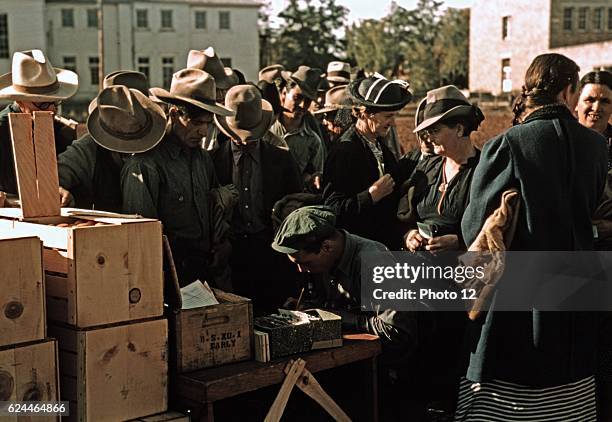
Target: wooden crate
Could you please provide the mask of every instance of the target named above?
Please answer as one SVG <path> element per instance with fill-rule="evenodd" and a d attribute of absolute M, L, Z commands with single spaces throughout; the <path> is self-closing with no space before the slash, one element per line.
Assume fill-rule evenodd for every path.
<path fill-rule="evenodd" d="M 67 217 L 46 217 L 26 222 L 8 219 L 0 219 L 0 231 L 16 235 L 32 235 L 40 237 L 43 242 L 43 263 L 46 273 L 47 314 L 49 320 L 62 322 L 82 328 L 161 316 L 163 312 L 163 293 L 161 223 L 155 220 L 139 219 L 93 219 L 100 224 L 109 223 L 100 226 L 80 227 L 58 227 L 57 224 L 72 224 L 76 219 Z"/>
<path fill-rule="evenodd" d="M 42 260 L 42 242 L 36 237 L 7 238 L 0 235 L 0 304 L 0 346 L 10 345 L 44 339 L 46 334 L 45 313 L 45 293 Z"/>
<path fill-rule="evenodd" d="M 133 419 L 127 422 L 189 422 L 190 420 L 189 416 L 178 412 L 172 411 L 161 413 Z"/>
<path fill-rule="evenodd" d="M 70 416 L 65 420 L 92 421 L 118 421 L 167 411 L 167 322 L 164 318 L 140 322 L 136 322 L 97 329 L 79 330 L 63 325 L 49 324 L 49 335 L 57 338 L 59 345 L 59 360 L 62 400 L 70 401 Z"/>
<path fill-rule="evenodd" d="M 249 299 L 213 288 L 216 298 L 221 304 L 186 310 L 176 309 L 170 312 L 169 317 L 171 336 L 171 360 L 172 368 L 180 373 L 240 361 L 248 360 L 252 358 L 253 326 L 252 303 Z"/>
<path fill-rule="evenodd" d="M 0 349 L 0 401 L 59 401 L 57 361 L 57 344 L 55 340 L 45 340 L 14 347 L 7 347 Z M 2 421 L 17 421 L 30 420 L 26 417 L 14 417 L 3 416 Z M 38 421 L 57 421 L 58 417 L 41 417 L 32 418 Z"/>

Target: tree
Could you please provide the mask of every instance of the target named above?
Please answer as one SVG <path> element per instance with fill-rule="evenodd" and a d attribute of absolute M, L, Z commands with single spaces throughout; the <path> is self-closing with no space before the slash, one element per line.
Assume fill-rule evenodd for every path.
<path fill-rule="evenodd" d="M 469 54 L 469 9 L 458 9 L 448 8 L 440 21 L 440 25 L 434 45 L 434 54 L 438 58 L 440 78 L 442 84 L 453 84 L 461 88 L 467 88 L 468 78 Z"/>
<path fill-rule="evenodd" d="M 278 15 L 283 20 L 274 41 L 278 47 L 278 54 L 277 61 L 283 64 L 289 69 L 295 69 L 301 64 L 306 64 L 324 69 L 329 61 L 336 60 L 344 55 L 347 43 L 339 36 L 345 26 L 348 9 L 342 5 L 337 5 L 335 0 L 320 0 L 316 1 L 310 0 L 289 0 L 288 6 Z"/>

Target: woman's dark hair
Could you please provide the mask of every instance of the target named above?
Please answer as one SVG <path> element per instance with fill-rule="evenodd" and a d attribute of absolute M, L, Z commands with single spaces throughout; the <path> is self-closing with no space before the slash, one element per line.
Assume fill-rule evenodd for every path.
<path fill-rule="evenodd" d="M 607 71 L 593 71 L 584 75 L 580 81 L 580 92 L 588 84 L 595 84 L 604 85 L 608 87 L 608 88 L 612 90 L 612 73 Z"/>
<path fill-rule="evenodd" d="M 520 123 L 521 118 L 527 110 L 541 106 L 556 103 L 558 94 L 564 90 L 570 84 L 573 90 L 577 89 L 579 67 L 574 61 L 563 55 L 554 53 L 538 55 L 532 62 L 526 72 L 525 80 L 520 97 L 515 102 L 513 108 L 514 117 L 513 124 Z"/>

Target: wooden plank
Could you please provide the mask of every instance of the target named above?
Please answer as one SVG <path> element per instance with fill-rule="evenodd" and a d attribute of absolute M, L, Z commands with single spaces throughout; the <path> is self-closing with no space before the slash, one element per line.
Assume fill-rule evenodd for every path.
<path fill-rule="evenodd" d="M 67 285 L 68 283 L 67 277 L 58 276 L 54 275 L 47 274 L 45 275 L 46 287 L 46 295 L 58 298 L 68 299 L 67 298 L 69 294 Z"/>
<path fill-rule="evenodd" d="M 79 343 L 79 331 L 73 329 L 64 325 L 54 324 L 56 323 L 50 323 L 48 329 L 48 335 L 58 340 L 59 348 L 60 351 L 66 351 L 76 353 L 79 349 L 78 345 Z"/>
<path fill-rule="evenodd" d="M 34 149 L 36 164 L 36 175 L 38 186 L 39 216 L 60 216 L 60 210 L 59 185 L 54 135 L 53 120 L 53 112 L 36 111 L 33 118 Z"/>
<path fill-rule="evenodd" d="M 286 364 L 290 358 L 286 358 L 266 363 L 251 361 L 191 372 L 178 376 L 177 387 L 178 395 L 187 399 L 202 403 L 209 403 L 272 385 L 281 383 L 285 377 L 284 370 Z M 381 353 L 381 346 L 380 341 L 362 341 L 346 340 L 342 348 L 321 350 L 292 356 L 293 360 L 299 357 L 305 360 L 310 372 L 314 373 L 355 362 L 373 358 Z"/>
<path fill-rule="evenodd" d="M 11 138 L 19 193 L 23 217 L 32 217 L 40 215 L 38 193 L 36 179 L 36 162 L 32 134 L 32 117 L 26 113 L 9 113 L 9 120 L 11 131 Z"/>
<path fill-rule="evenodd" d="M 167 411 L 169 412 L 159 413 L 159 414 L 141 417 L 127 422 L 189 422 L 190 420 L 189 416 L 183 414 L 178 412 L 172 411 Z"/>
<path fill-rule="evenodd" d="M 46 334 L 45 311 L 45 294 L 42 264 L 42 245 L 39 239 L 35 237 L 26 237 L 15 239 L 0 239 L 0 278 L 2 285 L 0 289 L 0 346 L 44 339 Z"/>
<path fill-rule="evenodd" d="M 66 274 L 68 273 L 69 265 L 67 251 L 63 250 L 54 249 L 48 248 L 43 248 L 43 262 L 45 271 L 50 271 L 50 272 Z"/>

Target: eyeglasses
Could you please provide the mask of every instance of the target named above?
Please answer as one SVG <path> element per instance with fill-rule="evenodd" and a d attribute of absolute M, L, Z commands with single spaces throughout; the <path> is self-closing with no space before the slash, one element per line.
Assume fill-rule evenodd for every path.
<path fill-rule="evenodd" d="M 35 102 L 33 103 L 39 110 L 44 111 L 49 109 L 54 106 L 57 107 L 61 104 L 61 101 L 57 101 L 53 102 Z"/>
<path fill-rule="evenodd" d="M 427 136 L 428 138 L 432 136 L 432 135 L 436 135 L 440 132 L 442 128 L 439 125 L 438 127 L 434 126 L 434 127 L 422 130 L 420 133 L 421 133 L 421 136 Z"/>

